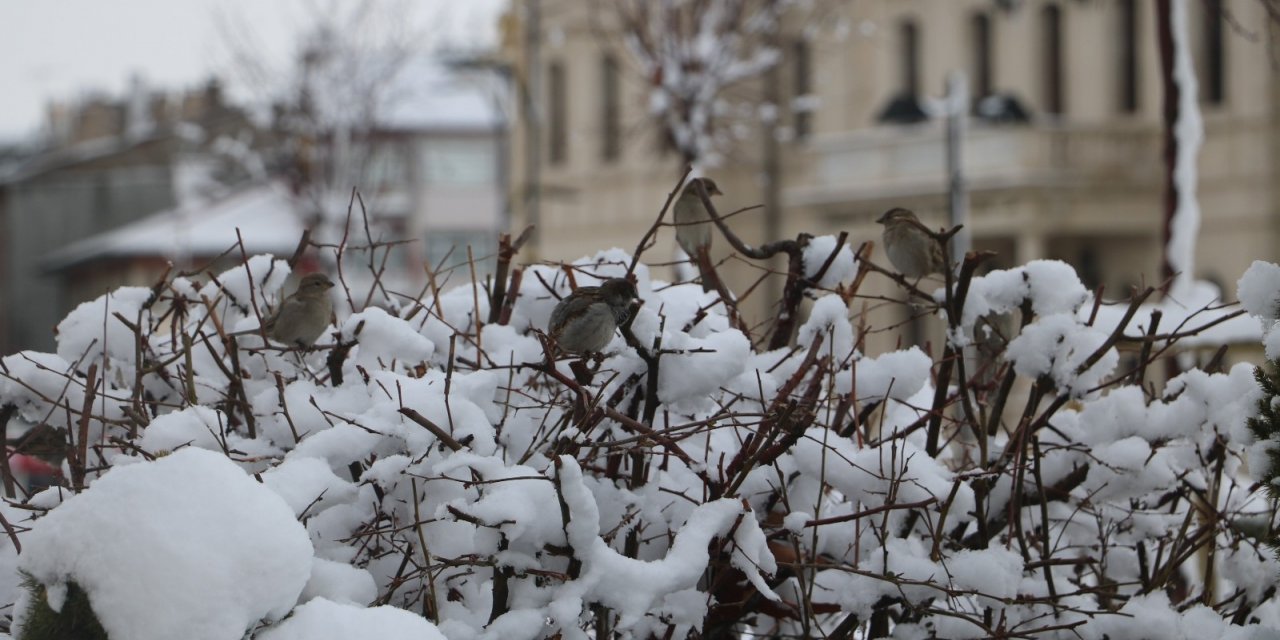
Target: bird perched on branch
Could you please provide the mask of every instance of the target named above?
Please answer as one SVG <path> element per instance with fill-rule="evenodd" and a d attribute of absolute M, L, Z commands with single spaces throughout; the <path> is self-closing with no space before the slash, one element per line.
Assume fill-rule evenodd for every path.
<path fill-rule="evenodd" d="M 311 347 L 329 324 L 332 313 L 332 302 L 327 291 L 335 285 L 326 275 L 319 273 L 311 273 L 302 278 L 296 290 L 282 301 L 274 311 L 264 320 L 262 328 L 267 336 L 273 340 L 294 347 Z"/>
<path fill-rule="evenodd" d="M 674 206 L 674 218 L 677 242 L 690 257 L 696 256 L 699 248 L 710 248 L 712 238 L 711 219 L 697 191 L 697 186 L 701 185 L 709 196 L 723 195 L 714 181 L 709 178 L 700 177 L 689 180 Z"/>
<path fill-rule="evenodd" d="M 892 264 L 904 277 L 918 279 L 931 274 L 939 273 L 946 268 L 942 245 L 938 240 L 917 218 L 912 211 L 898 207 L 889 210 L 876 221 L 884 226 L 883 239 L 886 254 Z"/>
<path fill-rule="evenodd" d="M 554 307 L 549 321 L 548 332 L 562 350 L 575 354 L 597 353 L 610 343 L 617 328 L 628 316 L 631 301 L 637 298 L 636 286 L 624 278 L 610 278 L 598 286 L 583 286 L 564 298 Z"/>
<path fill-rule="evenodd" d="M 673 206 L 673 216 L 676 227 L 676 238 L 679 245 L 697 267 L 701 276 L 704 290 L 713 289 L 714 278 L 709 252 L 712 239 L 712 223 L 711 218 L 698 192 L 697 186 L 701 186 L 709 196 L 723 195 L 714 181 L 709 178 L 699 177 L 690 180 Z"/>

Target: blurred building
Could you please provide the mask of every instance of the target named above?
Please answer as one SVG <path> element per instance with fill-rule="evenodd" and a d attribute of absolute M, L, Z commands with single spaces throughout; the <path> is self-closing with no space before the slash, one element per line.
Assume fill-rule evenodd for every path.
<path fill-rule="evenodd" d="M 287 258 L 295 251 L 304 230 L 303 217 L 291 192 L 279 182 L 247 184 L 210 198 L 189 199 L 176 206 L 70 244 L 48 254 L 39 264 L 45 271 L 59 275 L 67 299 L 73 301 L 89 300 L 123 284 L 152 285 L 171 267 L 180 272 L 197 269 L 215 273 L 240 264 L 244 257 L 267 253 Z M 320 266 L 313 261 L 300 267 L 305 270 L 315 270 Z"/>
<path fill-rule="evenodd" d="M 4 238 L 0 250 L 0 298 L 5 304 L 0 316 L 0 351 L 6 353 L 25 348 L 51 349 L 54 326 L 80 298 L 71 296 L 61 276 L 46 269 L 45 258 L 75 241 L 131 223 L 159 210 L 175 206 L 185 194 L 201 193 L 217 184 L 234 184 L 248 179 L 252 170 L 235 161 L 208 163 L 217 141 L 237 141 L 246 145 L 254 144 L 255 132 L 244 111 L 227 104 L 217 83 L 179 96 L 152 93 L 136 82 L 130 94 L 121 100 L 96 95 L 74 104 L 54 104 L 49 107 L 45 147 L 22 161 L 11 163 L 0 177 L 0 222 Z"/>
<path fill-rule="evenodd" d="M 238 262 L 237 229 L 248 253 L 292 254 L 305 227 L 313 229 L 313 242 L 335 245 L 347 238 L 348 282 L 356 292 L 371 284 L 369 241 L 395 243 L 388 258 L 374 256 L 385 289 L 414 296 L 427 284 L 427 267 L 466 265 L 470 245 L 482 273 L 494 252 L 498 230 L 505 226 L 502 145 L 505 131 L 499 83 L 487 75 L 471 79 L 428 57 L 411 57 L 400 63 L 382 85 L 386 98 L 362 121 L 318 118 L 306 129 L 290 125 L 301 110 L 321 104 L 337 109 L 349 108 L 342 96 L 322 91 L 300 92 L 299 102 L 278 104 L 269 122 L 254 121 L 244 108 L 227 104 L 217 84 L 175 97 L 149 93 L 139 87 L 122 99 L 95 97 L 78 103 L 50 105 L 47 147 L 29 158 L 0 165 L 0 217 L 4 231 L 0 268 L 0 352 L 53 346 L 53 327 L 75 305 L 121 285 L 150 285 L 171 265 L 178 271 L 217 271 Z M 359 190 L 364 206 L 347 215 L 353 187 Z"/>
<path fill-rule="evenodd" d="M 1159 284 L 1164 216 L 1162 85 L 1154 3 L 1135 0 L 1076 2 L 1057 0 L 868 0 L 831 3 L 808 24 L 786 24 L 781 42 L 778 163 L 780 236 L 848 231 L 853 245 L 881 237 L 874 219 L 891 206 L 912 207 L 931 227 L 946 225 L 948 183 L 944 123 L 926 115 L 952 70 L 966 72 L 973 100 L 961 156 L 969 193 L 973 246 L 1000 252 L 992 266 L 1010 266 L 1040 257 L 1071 262 L 1089 286 L 1104 286 L 1108 298 L 1124 298 L 1133 284 Z M 537 30 L 520 23 L 508 29 L 507 50 L 537 88 L 540 133 L 537 154 L 528 154 L 528 119 L 522 121 L 513 158 L 517 193 L 536 193 L 515 207 L 516 224 L 537 217 L 541 257 L 567 260 L 611 246 L 634 247 L 681 173 L 680 160 L 661 145 L 650 113 L 649 81 L 635 69 L 611 4 L 543 1 Z M 1218 283 L 1231 299 L 1235 280 L 1254 259 L 1280 260 L 1280 87 L 1274 26 L 1263 4 L 1249 0 L 1189 1 L 1191 37 L 1206 135 L 1199 159 L 1199 196 L 1203 217 L 1196 254 L 1196 277 Z M 706 168 L 723 189 L 722 211 L 766 202 L 769 144 L 756 132 L 743 138 L 719 166 Z M 736 217 L 732 224 L 749 240 L 762 241 L 768 213 L 755 212 Z M 738 292 L 758 276 L 733 261 L 726 267 Z M 647 259 L 659 263 L 673 255 L 669 229 Z M 893 291 L 884 279 L 872 276 L 862 293 L 879 294 Z M 740 92 L 761 91 L 763 79 L 745 83 Z M 531 173 L 528 158 L 537 156 L 539 167 Z M 542 35 L 530 48 L 530 32 Z"/>
<path fill-rule="evenodd" d="M 426 282 L 426 271 L 467 265 L 469 246 L 482 274 L 491 270 L 499 231 L 507 226 L 505 192 L 505 84 L 489 72 L 456 68 L 435 57 L 419 56 L 406 59 L 387 84 L 385 98 L 376 108 L 369 127 L 354 137 L 346 155 L 357 165 L 355 173 L 365 208 L 383 224 L 384 239 L 413 241 L 393 253 L 391 280 L 398 291 L 419 290 Z M 340 197 L 336 214 L 345 218 L 351 183 L 337 184 Z M 351 233 L 362 240 L 357 211 Z"/>

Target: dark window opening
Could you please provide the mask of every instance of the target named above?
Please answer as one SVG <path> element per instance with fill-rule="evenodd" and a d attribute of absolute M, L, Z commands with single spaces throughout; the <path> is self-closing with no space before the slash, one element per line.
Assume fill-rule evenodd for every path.
<path fill-rule="evenodd" d="M 621 105 L 620 96 L 619 65 L 617 59 L 611 54 L 606 54 L 602 60 L 602 110 L 601 114 L 602 126 L 602 156 L 605 161 L 616 161 L 621 156 Z"/>
<path fill-rule="evenodd" d="M 1225 54 L 1223 0 L 1204 0 L 1204 14 L 1202 22 L 1204 30 L 1203 72 L 1201 77 L 1203 99 L 1210 104 L 1217 105 L 1223 104 L 1226 96 L 1225 75 Z"/>
<path fill-rule="evenodd" d="M 900 90 L 901 94 L 912 97 L 918 96 L 920 92 L 920 71 L 919 38 L 918 28 L 914 21 L 908 20 L 902 23 L 900 27 L 900 43 L 901 47 L 900 58 L 901 63 L 900 76 L 901 85 Z"/>
<path fill-rule="evenodd" d="M 882 109 L 877 117 L 877 121 L 885 123 L 902 124 L 911 124 L 926 121 L 928 117 L 919 101 L 921 68 L 919 28 L 913 20 L 908 19 L 901 22 L 899 28 L 898 74 L 899 84 L 898 90 L 890 99 L 889 103 Z"/>
<path fill-rule="evenodd" d="M 1080 249 L 1077 259 L 1077 271 L 1080 277 L 1081 281 L 1088 289 L 1095 290 L 1103 283 L 1102 271 L 1100 261 L 1096 250 L 1092 247 L 1087 246 Z"/>
<path fill-rule="evenodd" d="M 990 17 L 984 13 L 980 13 L 973 16 L 971 33 L 972 39 L 972 77 L 975 103 L 994 92 L 994 84 L 992 62 L 992 27 Z"/>
<path fill-rule="evenodd" d="M 1058 115 L 1064 113 L 1064 60 L 1061 9 L 1056 5 L 1047 5 L 1042 12 L 1043 42 L 1044 46 L 1043 59 L 1044 64 L 1043 79 L 1043 109 L 1047 114 Z"/>
<path fill-rule="evenodd" d="M 1139 79 L 1137 39 L 1138 35 L 1138 10 L 1136 0 L 1120 0 L 1118 45 L 1119 49 L 1119 106 L 1122 113 L 1136 113 L 1139 109 Z"/>
<path fill-rule="evenodd" d="M 567 161 L 567 87 L 566 72 L 563 64 L 559 62 L 554 62 L 549 65 L 548 72 L 548 158 L 550 163 L 559 164 Z"/>
<path fill-rule="evenodd" d="M 795 42 L 793 48 L 793 98 L 791 104 L 791 109 L 793 116 L 793 128 L 796 139 L 803 139 L 811 133 L 812 127 L 812 107 L 809 94 L 811 90 L 811 56 L 810 47 L 807 41 L 802 39 Z"/>

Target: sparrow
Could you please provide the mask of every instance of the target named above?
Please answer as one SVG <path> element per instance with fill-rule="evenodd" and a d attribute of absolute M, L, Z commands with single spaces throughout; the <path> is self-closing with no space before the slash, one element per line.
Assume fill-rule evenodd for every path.
<path fill-rule="evenodd" d="M 598 353 L 610 343 L 617 328 L 627 317 L 631 301 L 637 298 L 635 286 L 625 278 L 610 278 L 598 286 L 583 286 L 559 301 L 552 311 L 547 331 L 562 350 L 575 354 Z"/>
<path fill-rule="evenodd" d="M 711 218 L 698 193 L 697 186 L 700 184 L 709 196 L 723 195 L 714 181 L 709 178 L 699 177 L 690 180 L 674 204 L 673 216 L 676 227 L 676 241 L 698 268 L 702 281 L 704 290 L 710 290 L 713 283 L 709 251 L 712 238 Z"/>
<path fill-rule="evenodd" d="M 677 242 L 689 257 L 696 256 L 699 248 L 709 248 L 711 243 L 711 219 L 696 189 L 696 185 L 701 184 L 709 196 L 723 195 L 714 181 L 709 178 L 700 177 L 689 180 L 674 206 L 674 218 Z"/>
<path fill-rule="evenodd" d="M 275 341 L 295 347 L 311 348 L 329 324 L 332 313 L 332 302 L 327 291 L 335 285 L 328 277 L 320 273 L 312 273 L 302 278 L 296 290 L 284 299 L 264 321 L 262 327 L 268 337 Z"/>
<path fill-rule="evenodd" d="M 918 279 L 928 275 L 941 272 L 945 267 L 942 246 L 938 241 L 917 218 L 914 213 L 906 209 L 898 207 L 890 209 L 876 221 L 884 226 L 883 239 L 886 253 L 892 265 L 905 277 Z"/>

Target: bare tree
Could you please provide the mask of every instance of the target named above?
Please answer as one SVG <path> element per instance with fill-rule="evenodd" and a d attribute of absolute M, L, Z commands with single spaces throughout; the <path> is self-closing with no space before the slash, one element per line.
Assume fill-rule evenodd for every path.
<path fill-rule="evenodd" d="M 804 26 L 824 3 L 793 0 L 610 0 L 619 19 L 624 40 L 650 90 L 650 108 L 662 132 L 679 153 L 682 164 L 717 163 L 734 140 L 741 137 L 742 125 L 771 120 L 779 105 L 766 103 L 761 91 L 740 91 L 744 86 L 777 66 L 782 58 L 779 43 L 786 23 Z"/>
<path fill-rule="evenodd" d="M 677 152 L 680 169 L 692 165 L 696 176 L 705 168 L 720 165 L 728 154 L 742 151 L 739 144 L 753 137 L 759 139 L 763 190 L 763 235 L 766 241 L 781 240 L 781 190 L 783 172 L 778 141 L 785 136 L 779 115 L 785 112 L 782 66 L 786 44 L 797 38 L 805 38 L 835 4 L 827 0 L 602 0 L 615 15 L 624 41 L 649 92 L 649 112 L 664 143 Z M 704 283 L 711 282 L 727 301 L 731 296 L 708 261 L 694 257 Z M 765 298 L 777 298 L 780 287 L 775 278 L 766 278 L 760 290 Z M 781 264 L 763 257 L 766 268 L 781 269 Z M 798 240 L 795 246 L 801 248 L 805 241 Z"/>
<path fill-rule="evenodd" d="M 242 20 L 230 15 L 222 19 L 223 39 L 231 53 L 234 76 L 271 110 L 272 124 L 279 137 L 274 153 L 297 192 L 305 197 L 316 214 L 327 220 L 344 215 L 350 188 L 362 181 L 372 146 L 366 143 L 389 107 L 399 98 L 397 91 L 404 85 L 396 81 L 416 54 L 426 51 L 431 35 L 414 25 L 410 3 L 364 1 L 352 4 L 308 2 L 304 26 L 300 28 L 295 55 L 282 69 L 271 66 L 265 45 Z"/>

